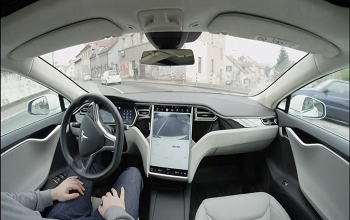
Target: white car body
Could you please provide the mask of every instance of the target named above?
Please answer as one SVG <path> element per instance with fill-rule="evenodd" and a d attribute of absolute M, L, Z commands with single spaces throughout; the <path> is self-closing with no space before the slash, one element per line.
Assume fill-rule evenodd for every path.
<path fill-rule="evenodd" d="M 92 79 L 91 75 L 89 74 L 84 74 L 83 77 L 83 81 L 91 81 Z"/>
<path fill-rule="evenodd" d="M 101 83 L 106 85 L 116 83 L 120 84 L 121 83 L 121 79 L 120 74 L 118 71 L 113 70 L 109 70 L 104 72 L 101 78 Z"/>

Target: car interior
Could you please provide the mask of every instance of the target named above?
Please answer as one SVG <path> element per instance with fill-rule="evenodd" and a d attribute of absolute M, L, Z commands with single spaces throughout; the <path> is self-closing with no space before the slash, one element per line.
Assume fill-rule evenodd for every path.
<path fill-rule="evenodd" d="M 1 68 L 28 78 L 48 88 L 58 94 L 59 110 L 49 116 L 1 136 L 1 192 L 21 192 L 52 189 L 65 179 L 69 170 L 73 170 L 81 177 L 96 181 L 91 199 L 95 210 L 101 203 L 101 197 L 107 193 L 120 174 L 128 167 L 137 167 L 142 175 L 144 186 L 140 196 L 139 219 L 159 220 L 248 219 L 349 219 L 349 139 L 304 118 L 312 117 L 311 121 L 324 120 L 330 108 L 319 99 L 303 94 L 297 100 L 292 94 L 310 83 L 335 72 L 349 67 L 349 2 L 341 0 L 278 0 L 244 1 L 222 0 L 162 1 L 156 0 L 132 1 L 87 0 L 83 1 L 1 0 Z M 305 53 L 303 57 L 292 65 L 272 83 L 260 92 L 246 96 L 212 92 L 163 91 L 105 94 L 92 92 L 72 80 L 44 59 L 41 55 L 76 45 L 103 39 L 110 36 L 117 37 L 143 32 L 155 50 L 146 52 L 138 58 L 141 62 L 161 66 L 192 65 L 195 58 L 191 52 L 182 51 L 184 44 L 198 39 L 202 33 L 230 36 L 256 41 L 262 36 L 280 40 L 263 42 L 283 45 Z M 100 173 L 92 173 L 88 170 L 94 162 L 108 167 Z M 337 120 L 346 120 L 345 127 L 349 130 L 349 116 L 338 116 Z M 167 133 L 162 128 L 167 122 L 172 126 Z M 83 167 L 79 168 L 76 164 L 77 159 L 83 160 Z M 349 101 L 347 97 L 347 115 L 349 114 Z M 292 106 L 304 103 L 300 109 Z M 48 209 L 40 213 L 45 218 Z M 290 114 L 289 108 L 294 109 L 295 114 Z"/>

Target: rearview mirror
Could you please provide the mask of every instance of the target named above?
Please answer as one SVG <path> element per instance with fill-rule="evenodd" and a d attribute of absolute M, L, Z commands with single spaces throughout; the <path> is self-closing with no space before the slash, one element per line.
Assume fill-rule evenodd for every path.
<path fill-rule="evenodd" d="M 28 113 L 30 115 L 49 115 L 57 113 L 61 111 L 61 109 L 58 96 L 53 94 L 46 94 L 48 95 L 41 96 L 31 100 L 32 101 L 29 101 L 27 105 Z"/>
<path fill-rule="evenodd" d="M 168 49 L 166 50 L 160 50 L 144 51 L 142 55 L 141 62 L 141 64 L 153 65 L 164 66 L 174 66 L 189 65 L 193 65 L 195 61 L 194 58 L 193 51 L 189 49 Z"/>
<path fill-rule="evenodd" d="M 312 97 L 307 96 L 303 95 L 297 95 L 293 97 L 292 98 L 290 104 L 289 112 L 290 114 L 304 118 L 323 119 L 326 115 L 326 107 L 324 103 Z"/>

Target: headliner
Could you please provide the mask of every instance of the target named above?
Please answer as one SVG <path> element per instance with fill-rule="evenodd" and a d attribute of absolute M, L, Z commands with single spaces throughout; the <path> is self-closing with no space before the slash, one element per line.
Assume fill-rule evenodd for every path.
<path fill-rule="evenodd" d="M 147 1 L 139 0 L 135 1 L 81 0 L 69 1 L 71 0 L 63 0 L 61 1 L 38 1 L 1 19 L 2 55 L 7 54 L 18 46 L 38 36 L 61 27 L 84 20 L 95 18 L 103 18 L 108 20 L 115 24 L 122 29 L 123 33 L 129 33 L 144 32 L 138 21 L 137 14 L 140 10 L 163 8 L 180 8 L 183 12 L 184 22 L 183 31 L 187 31 L 192 32 L 196 31 L 201 32 L 206 31 L 209 24 L 214 18 L 223 13 L 234 12 L 253 15 L 271 19 L 295 26 L 313 33 L 329 41 L 345 52 L 349 53 L 349 9 L 337 6 L 322 0 L 296 0 L 292 1 L 286 0 L 265 0 L 255 1 L 251 0 L 238 2 L 231 0 L 222 1 L 204 0 L 191 0 L 168 1 L 152 0 Z M 200 22 L 200 25 L 194 28 L 188 26 L 194 22 Z M 125 27 L 126 24 L 136 27 L 136 30 L 131 30 Z"/>

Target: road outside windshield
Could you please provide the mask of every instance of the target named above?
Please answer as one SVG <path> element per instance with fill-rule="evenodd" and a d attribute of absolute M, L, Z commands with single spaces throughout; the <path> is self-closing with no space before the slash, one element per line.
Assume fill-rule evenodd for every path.
<path fill-rule="evenodd" d="M 195 59 L 195 64 L 186 66 L 156 66 L 139 64 L 143 51 L 155 49 L 143 33 L 135 33 L 82 44 L 40 56 L 58 69 L 64 74 L 87 91 L 109 95 L 119 94 L 170 91 L 189 92 L 206 92 L 251 96 L 258 94 L 270 85 L 288 69 L 307 54 L 291 48 L 264 42 L 208 33 L 202 33 L 196 41 L 184 45 L 181 49 L 192 49 Z M 103 74 L 108 70 L 112 74 Z M 119 72 L 117 76 L 114 71 Z"/>

